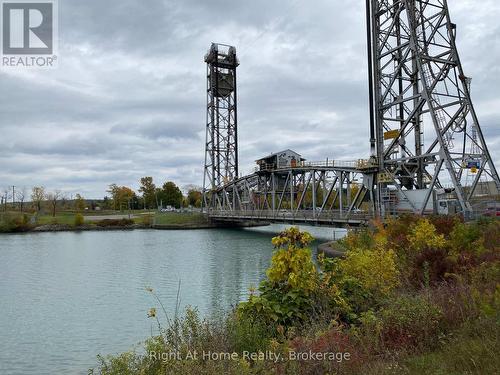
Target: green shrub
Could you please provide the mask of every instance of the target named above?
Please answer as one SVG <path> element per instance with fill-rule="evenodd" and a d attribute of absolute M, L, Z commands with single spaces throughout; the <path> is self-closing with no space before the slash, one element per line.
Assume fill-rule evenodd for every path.
<path fill-rule="evenodd" d="M 396 267 L 395 253 L 391 250 L 387 250 L 379 248 L 377 249 L 365 250 L 359 249 L 348 251 L 345 259 L 341 259 L 338 264 L 338 269 L 343 276 L 347 278 L 358 280 L 363 289 L 378 297 L 382 298 L 387 296 L 398 286 L 398 271 Z"/>
<path fill-rule="evenodd" d="M 432 347 L 438 338 L 440 331 L 440 324 L 443 317 L 443 311 L 425 296 L 401 296 L 390 300 L 386 306 L 378 313 L 381 323 L 381 338 L 385 346 L 392 349 L 418 347 Z"/>
<path fill-rule="evenodd" d="M 450 243 L 456 255 L 463 251 L 473 252 L 477 252 L 480 248 L 478 243 L 481 237 L 481 233 L 479 228 L 477 225 L 473 225 L 462 223 L 458 223 L 452 230 L 450 234 Z"/>
<path fill-rule="evenodd" d="M 500 260 L 493 260 L 495 261 L 481 263 L 481 264 L 473 269 L 470 273 L 470 283 L 474 288 L 479 289 L 489 289 L 491 290 L 496 288 L 499 282 L 500 278 Z"/>
<path fill-rule="evenodd" d="M 435 286 L 445 281 L 453 280 L 458 270 L 458 266 L 456 258 L 453 256 L 449 255 L 446 249 L 427 248 L 417 255 L 413 262 L 409 271 L 410 279 L 411 284 L 417 287 L 424 287 Z"/>
<path fill-rule="evenodd" d="M 390 351 L 409 350 L 432 348 L 437 342 L 442 330 L 441 324 L 443 317 L 443 311 L 425 296 L 397 296 L 387 301 L 386 305 L 377 311 L 368 311 L 361 314 L 359 326 L 352 326 L 350 330 L 351 334 L 357 341 L 359 346 L 363 348 L 365 352 L 371 355 L 376 355 Z"/>
<path fill-rule="evenodd" d="M 411 356 L 401 361 L 402 373 L 419 375 L 422 374 L 473 374 L 477 375 L 492 374 L 498 373 L 500 366 L 500 357 L 498 354 L 500 331 L 500 325 L 493 319 L 479 319 L 467 323 L 461 328 L 453 333 L 447 340 L 443 341 L 438 350 L 432 352 L 428 351 L 418 356 Z"/>
<path fill-rule="evenodd" d="M 355 249 L 369 249 L 376 245 L 373 236 L 373 230 L 368 228 L 364 228 L 358 231 L 349 231 L 345 237 L 336 242 L 347 251 Z"/>
<path fill-rule="evenodd" d="M 241 314 L 230 314 L 226 321 L 226 324 L 229 335 L 230 348 L 237 353 L 242 353 L 243 351 L 254 352 L 263 351 L 268 350 L 272 336 L 272 334 L 265 322 L 251 319 Z"/>
<path fill-rule="evenodd" d="M 478 318 L 480 314 L 479 305 L 473 298 L 476 293 L 472 287 L 460 281 L 451 283 L 445 283 L 433 288 L 429 288 L 423 292 L 427 295 L 432 304 L 436 305 L 443 313 L 443 317 L 441 325 L 445 331 L 450 331 L 456 329 L 461 325 L 468 321 L 474 320 Z"/>
<path fill-rule="evenodd" d="M 364 285 L 357 279 L 353 277 L 346 277 L 348 276 L 342 278 L 338 283 L 341 297 L 344 302 L 344 309 L 338 312 L 343 321 L 351 324 L 353 323 L 357 323 L 361 314 L 379 305 L 381 303 L 371 291 L 366 289 Z"/>
<path fill-rule="evenodd" d="M 400 217 L 388 219 L 384 228 L 387 237 L 387 241 L 396 252 L 399 258 L 407 252 L 410 245 L 408 237 L 410 230 L 420 219 L 420 217 L 413 215 L 404 215 Z"/>
<path fill-rule="evenodd" d="M 317 289 L 319 282 L 319 276 L 312 259 L 310 250 L 306 247 L 313 240 L 308 232 L 301 232 L 296 228 L 290 228 L 271 240 L 276 249 L 272 257 L 271 266 L 267 272 L 267 279 L 260 284 L 259 295 L 251 294 L 247 302 L 241 303 L 239 307 L 239 313 L 247 317 L 278 325 L 289 326 L 307 319 L 308 314 L 311 310 L 314 293 Z"/>
<path fill-rule="evenodd" d="M 294 338 L 289 342 L 290 349 L 296 352 L 303 353 L 335 353 L 335 359 L 331 358 L 322 361 L 314 360 L 308 360 L 290 361 L 285 364 L 285 370 L 283 374 L 311 375 L 322 374 L 339 374 L 354 373 L 349 370 L 353 367 L 357 366 L 361 359 L 361 354 L 359 348 L 355 346 L 347 332 L 337 325 L 333 325 L 327 329 L 305 333 L 304 336 Z"/>
<path fill-rule="evenodd" d="M 106 357 L 98 356 L 99 368 L 98 373 L 104 375 L 129 375 L 140 374 L 142 369 L 144 368 L 144 359 L 140 356 L 133 352 L 128 352 L 115 356 L 108 356 Z M 92 371 L 89 371 L 90 375 L 94 373 L 93 369 Z"/>
<path fill-rule="evenodd" d="M 500 249 L 500 220 L 496 218 L 492 218 L 488 219 L 484 219 L 480 220 L 475 224 L 480 228 L 482 235 L 483 241 L 483 245 L 486 249 L 497 252 L 497 254 Z"/>
<path fill-rule="evenodd" d="M 472 289 L 472 296 L 475 303 L 478 307 L 480 311 L 482 316 L 495 317 L 500 323 L 500 284 L 498 280 L 494 288 L 481 290 L 477 289 Z"/>
<path fill-rule="evenodd" d="M 253 348 L 256 342 L 254 336 L 248 341 L 249 327 L 243 328 L 232 317 L 211 321 L 201 319 L 196 309 L 187 308 L 183 317 L 168 319 L 164 328 L 160 322 L 160 317 L 156 316 L 156 310 L 152 309 L 149 315 L 158 326 L 159 334 L 148 339 L 145 343 L 145 355 L 140 355 L 134 352 L 130 352 L 117 356 L 99 357 L 99 374 L 107 375 L 130 374 L 184 374 L 188 375 L 207 374 L 249 374 L 249 364 L 240 358 L 239 360 L 225 359 L 208 361 L 203 359 L 203 353 L 231 353 L 236 352 L 234 344 L 239 343 L 242 348 Z M 197 352 L 197 358 L 189 356 Z M 178 357 L 171 354 L 177 353 Z"/>
<path fill-rule="evenodd" d="M 306 293 L 310 292 L 316 287 L 317 275 L 316 268 L 312 260 L 311 253 L 307 247 L 313 240 L 312 236 L 306 232 L 300 232 L 295 226 L 283 232 L 272 240 L 275 249 L 271 262 L 271 266 L 267 271 L 268 280 L 273 285 L 285 284 L 291 289 L 302 290 Z"/>
<path fill-rule="evenodd" d="M 394 251 L 384 249 L 380 247 L 373 249 L 350 249 L 344 258 L 330 259 L 319 256 L 319 263 L 322 271 L 321 278 L 321 289 L 330 288 L 329 294 L 331 303 L 330 310 L 339 316 L 343 322 L 352 324 L 357 322 L 361 313 L 377 307 L 389 296 L 392 295 L 399 282 Z"/>
<path fill-rule="evenodd" d="M 25 232 L 30 230 L 31 226 L 29 222 L 29 216 L 25 214 L 13 213 L 4 213 L 0 215 L 0 233 L 21 232 Z"/>
<path fill-rule="evenodd" d="M 75 215 L 74 224 L 77 228 L 78 227 L 82 226 L 84 223 L 84 216 L 82 214 L 78 213 Z"/>
<path fill-rule="evenodd" d="M 162 327 L 154 309 L 149 314 L 159 328 L 158 335 L 146 341 L 146 352 L 168 353 L 178 350 L 183 357 L 190 351 L 243 352 L 270 351 L 287 354 L 289 350 L 320 352 L 325 351 L 353 353 L 353 361 L 347 365 L 322 361 L 284 361 L 279 363 L 250 361 L 157 360 L 131 352 L 101 360 L 100 372 L 104 374 L 314 374 L 331 373 L 348 374 L 493 373 L 498 366 L 498 333 L 500 317 L 500 267 L 499 238 L 500 220 L 487 220 L 472 224 L 463 224 L 460 219 L 451 217 L 425 218 L 413 216 L 405 216 L 398 220 L 390 220 L 384 224 L 376 222 L 369 228 L 349 234 L 341 243 L 347 251 L 345 258 L 335 259 L 319 258 L 319 270 L 314 264 L 308 247 L 313 237 L 293 227 L 273 239 L 275 249 L 267 277 L 260 285 L 257 292 L 251 289 L 250 298 L 225 318 L 210 321 L 201 319 L 195 310 L 188 309 L 183 317 L 169 320 L 166 327 Z M 105 225 L 117 224 L 108 220 Z"/>
<path fill-rule="evenodd" d="M 447 239 L 449 238 L 451 233 L 457 225 L 464 223 L 463 217 L 456 215 L 433 215 L 428 218 L 431 223 L 436 229 L 437 233 L 443 235 Z"/>

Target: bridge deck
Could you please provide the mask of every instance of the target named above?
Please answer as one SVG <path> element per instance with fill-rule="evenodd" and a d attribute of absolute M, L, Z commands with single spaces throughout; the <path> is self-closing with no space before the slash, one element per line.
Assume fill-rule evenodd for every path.
<path fill-rule="evenodd" d="M 315 212 L 311 210 L 291 211 L 250 210 L 240 211 L 228 211 L 222 210 L 220 211 L 211 211 L 207 214 L 212 220 L 226 223 L 248 221 L 258 221 L 276 223 L 290 223 L 337 227 L 358 226 L 364 225 L 374 218 L 372 214 L 365 212 L 360 213 L 354 212 L 349 213 L 345 212 Z"/>

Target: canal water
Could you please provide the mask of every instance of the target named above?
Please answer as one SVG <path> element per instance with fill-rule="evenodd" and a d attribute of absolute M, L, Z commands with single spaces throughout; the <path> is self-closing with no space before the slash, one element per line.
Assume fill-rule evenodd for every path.
<path fill-rule="evenodd" d="M 264 276 L 272 254 L 271 237 L 285 227 L 274 225 L 269 227 L 235 230 L 154 231 L 150 230 L 95 232 L 38 233 L 0 236 L 0 374 L 18 375 L 69 374 L 87 374 L 87 369 L 96 366 L 96 354 L 114 354 L 129 350 L 150 336 L 153 322 L 146 316 L 150 307 L 160 307 L 146 288 L 153 288 L 171 315 L 174 311 L 180 281 L 180 301 L 181 309 L 188 305 L 196 307 L 202 316 L 208 317 L 227 310 L 246 298 L 249 286 L 256 286 Z M 303 227 L 321 241 L 330 240 L 343 234 L 332 229 Z"/>

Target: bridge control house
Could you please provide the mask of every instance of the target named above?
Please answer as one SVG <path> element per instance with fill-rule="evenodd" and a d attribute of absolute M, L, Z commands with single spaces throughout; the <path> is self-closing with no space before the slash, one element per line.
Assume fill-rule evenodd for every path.
<path fill-rule="evenodd" d="M 292 150 L 288 149 L 274 154 L 272 154 L 256 161 L 259 171 L 266 171 L 300 166 L 306 159 L 302 158 L 301 155 Z"/>

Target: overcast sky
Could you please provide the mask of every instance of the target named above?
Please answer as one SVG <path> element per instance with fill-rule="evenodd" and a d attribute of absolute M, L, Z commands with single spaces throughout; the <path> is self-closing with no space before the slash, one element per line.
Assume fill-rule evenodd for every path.
<path fill-rule="evenodd" d="M 50 190 L 59 189 L 70 195 L 78 192 L 89 198 L 102 198 L 111 182 L 137 188 L 140 176 L 153 176 L 157 185 L 171 179 L 180 185 L 202 184 L 204 155 L 206 92 L 204 55 L 213 41 L 236 45 L 241 65 L 238 69 L 240 172 L 251 172 L 254 159 L 290 147 L 311 161 L 366 158 L 369 154 L 364 0 L 340 0 L 179 0 L 173 1 L 105 0 L 61 0 L 59 6 L 59 67 L 53 70 L 0 69 L 0 187 L 44 185 Z M 500 159 L 500 23 L 500 3 L 495 0 L 454 0 L 449 2 L 452 18 L 458 25 L 458 44 L 466 74 L 473 77 L 473 99 L 491 152 L 498 166 Z"/>

